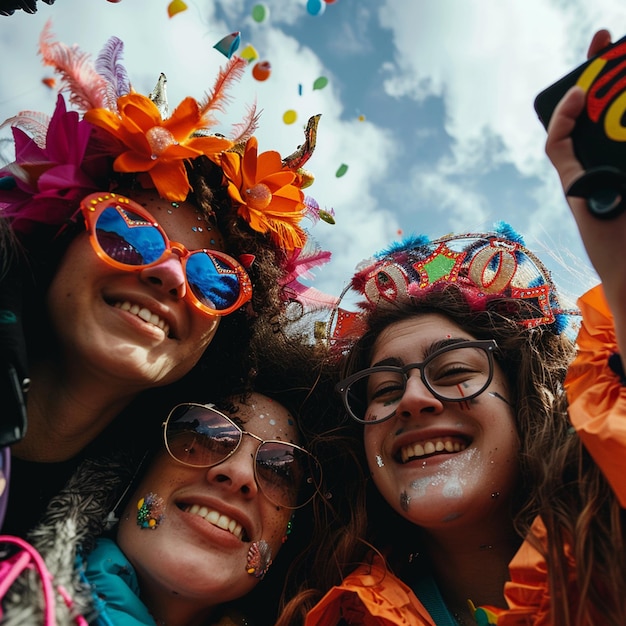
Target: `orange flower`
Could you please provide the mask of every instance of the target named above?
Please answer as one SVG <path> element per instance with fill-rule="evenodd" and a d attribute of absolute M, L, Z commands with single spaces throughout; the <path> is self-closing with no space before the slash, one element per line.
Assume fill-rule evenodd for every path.
<path fill-rule="evenodd" d="M 182 201 L 186 199 L 190 186 L 184 164 L 185 159 L 192 159 L 202 155 L 215 159 L 216 155 L 232 146 L 231 142 L 226 139 L 213 136 L 193 137 L 194 131 L 206 127 L 206 120 L 202 115 L 195 99 L 189 97 L 182 101 L 171 116 L 164 120 L 155 104 L 147 97 L 137 93 L 132 93 L 118 98 L 118 113 L 103 108 L 91 109 L 85 113 L 84 119 L 96 126 L 103 128 L 129 148 L 117 157 L 113 166 L 115 171 L 128 173 L 148 172 L 157 190 L 162 197 L 171 201 Z"/>
<path fill-rule="evenodd" d="M 284 168 L 279 153 L 272 151 L 265 152 L 257 156 L 258 144 L 254 136 L 247 141 L 243 156 L 235 152 L 224 152 L 221 156 L 221 165 L 228 183 L 228 193 L 235 202 L 239 203 L 238 214 L 249 223 L 251 228 L 262 233 L 268 233 L 277 244 L 287 250 L 303 247 L 306 239 L 304 231 L 300 228 L 299 223 L 305 213 L 304 194 L 297 186 L 297 178 L 294 172 Z"/>

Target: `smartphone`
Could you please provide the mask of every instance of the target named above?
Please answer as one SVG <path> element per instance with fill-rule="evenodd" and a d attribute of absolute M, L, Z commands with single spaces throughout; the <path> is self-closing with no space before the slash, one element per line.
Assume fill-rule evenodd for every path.
<path fill-rule="evenodd" d="M 613 166 L 626 173 L 626 36 L 625 36 L 538 94 L 534 102 L 534 108 L 542 124 L 547 128 L 555 107 L 570 87 L 579 84 L 586 92 L 586 106 L 577 121 L 572 136 L 577 157 L 586 170 L 598 166 Z"/>

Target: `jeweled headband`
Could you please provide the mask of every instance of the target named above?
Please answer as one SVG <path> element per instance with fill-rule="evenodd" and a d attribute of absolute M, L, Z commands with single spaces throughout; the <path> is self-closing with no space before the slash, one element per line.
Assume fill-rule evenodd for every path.
<path fill-rule="evenodd" d="M 577 311 L 562 307 L 550 273 L 541 261 L 525 246 L 522 238 L 507 224 L 499 223 L 493 232 L 448 235 L 432 240 L 424 236 L 412 237 L 393 245 L 360 264 L 350 283 L 342 293 L 341 300 L 350 292 L 360 298 L 358 311 L 350 311 L 338 306 L 334 311 L 329 327 L 329 337 L 331 344 L 340 349 L 355 340 L 365 332 L 365 315 L 385 303 L 418 301 L 425 295 L 455 284 L 472 311 L 491 310 L 516 321 L 527 328 L 546 326 L 555 334 L 562 332 Z"/>

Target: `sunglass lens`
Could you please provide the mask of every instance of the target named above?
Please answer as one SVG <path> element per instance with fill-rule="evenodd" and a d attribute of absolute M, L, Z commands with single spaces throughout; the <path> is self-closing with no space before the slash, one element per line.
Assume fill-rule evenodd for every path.
<path fill-rule="evenodd" d="M 127 265 L 136 266 L 147 265 L 156 261 L 162 256 L 166 248 L 166 244 L 160 231 L 151 223 L 141 216 L 131 211 L 109 205 L 98 217 L 96 225 L 96 237 L 101 248 L 109 257 L 118 262 Z"/>
<path fill-rule="evenodd" d="M 209 308 L 219 311 L 228 309 L 236 303 L 240 295 L 241 287 L 239 276 L 234 268 L 225 261 L 201 251 L 197 251 L 189 256 L 186 263 L 186 275 L 188 284 L 196 297 L 200 302 Z"/>
<path fill-rule="evenodd" d="M 319 484 L 319 468 L 314 457 L 300 449 L 285 443 L 267 442 L 261 445 L 257 452 L 257 461 L 256 468 L 257 476 L 263 491 L 275 503 L 287 507 L 294 508 L 309 501 L 312 497 Z"/>
<path fill-rule="evenodd" d="M 182 405 L 174 410 L 169 419 L 166 432 L 167 443 L 170 453 L 178 460 L 188 465 L 200 467 L 208 467 L 222 461 L 236 449 L 241 437 L 240 431 L 231 423 L 219 414 L 205 407 L 190 405 Z"/>

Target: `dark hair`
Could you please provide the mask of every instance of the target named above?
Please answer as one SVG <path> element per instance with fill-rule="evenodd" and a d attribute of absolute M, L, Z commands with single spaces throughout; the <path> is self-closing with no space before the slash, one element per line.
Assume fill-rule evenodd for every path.
<path fill-rule="evenodd" d="M 569 426 L 565 409 L 563 382 L 574 348 L 572 340 L 564 334 L 557 335 L 542 326 L 528 328 L 495 311 L 472 311 L 460 290 L 452 285 L 444 289 L 426 294 L 418 299 L 382 304 L 366 315 L 366 331 L 343 356 L 340 365 L 342 378 L 369 366 L 373 348 L 380 333 L 390 325 L 411 317 L 432 313 L 445 316 L 478 339 L 495 339 L 499 347 L 496 359 L 508 381 L 520 444 L 520 482 L 513 505 L 512 517 L 522 540 L 541 505 L 537 495 L 537 485 L 541 484 L 547 469 L 547 461 L 557 442 L 566 440 Z M 324 531 L 325 536 L 318 541 L 318 555 L 310 579 L 303 585 L 279 622 L 280 626 L 302 622 L 306 613 L 326 590 L 337 584 L 360 563 L 368 562 L 370 550 L 383 551 L 390 565 L 400 574 L 410 548 L 400 542 L 390 545 L 389 538 L 407 536 L 408 531 L 415 537 L 415 526 L 393 511 L 370 481 L 355 477 L 354 482 L 344 486 L 344 492 L 339 494 L 351 503 Z M 358 459 L 361 477 L 369 475 L 363 449 L 363 426 L 344 417 L 342 430 L 354 459 Z"/>

